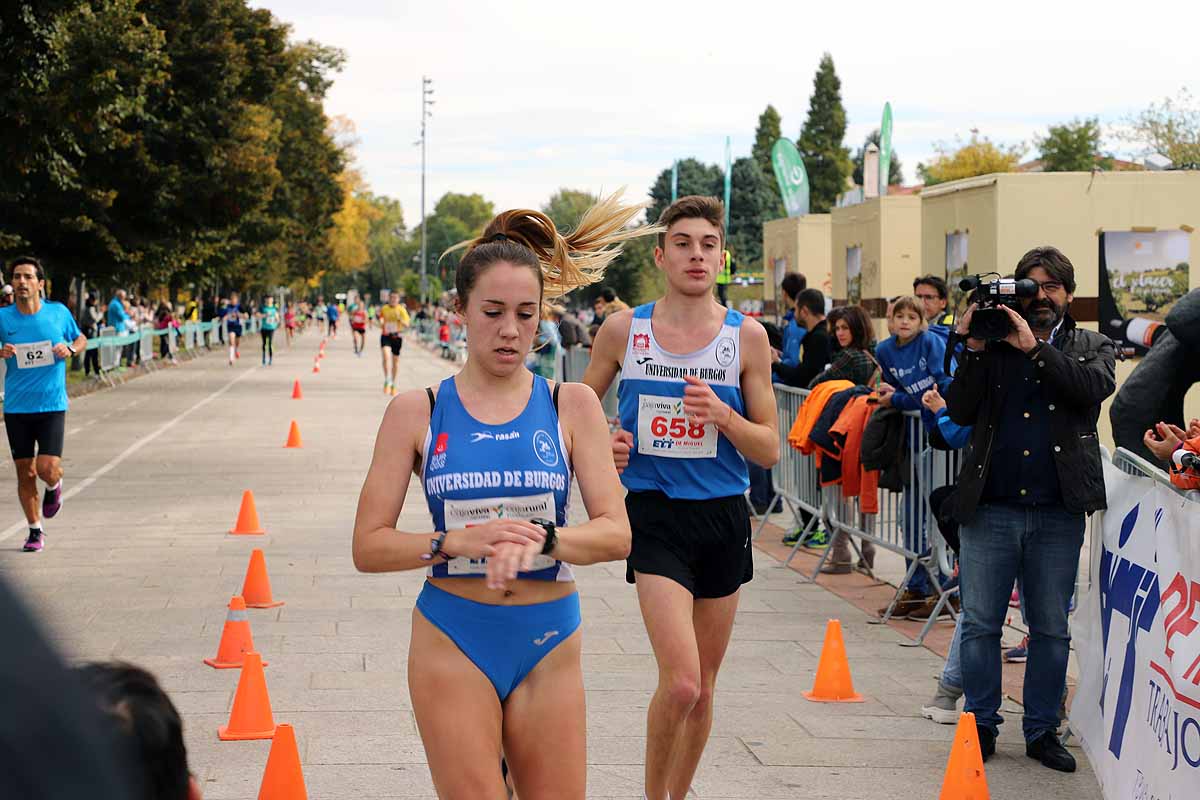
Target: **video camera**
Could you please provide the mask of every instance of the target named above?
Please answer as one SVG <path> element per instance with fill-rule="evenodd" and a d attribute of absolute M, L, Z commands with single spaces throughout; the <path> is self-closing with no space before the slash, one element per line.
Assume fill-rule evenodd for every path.
<path fill-rule="evenodd" d="M 1039 285 L 1031 279 L 1019 280 L 1000 278 L 998 273 L 988 273 L 981 275 L 970 275 L 959 281 L 959 289 L 969 293 L 968 302 L 977 304 L 969 325 L 969 337 L 981 340 L 1002 340 L 1012 331 L 1011 320 L 1001 307 L 1006 306 L 1021 314 L 1020 299 L 1037 297 Z M 989 281 L 983 279 L 994 275 L 997 279 Z"/>

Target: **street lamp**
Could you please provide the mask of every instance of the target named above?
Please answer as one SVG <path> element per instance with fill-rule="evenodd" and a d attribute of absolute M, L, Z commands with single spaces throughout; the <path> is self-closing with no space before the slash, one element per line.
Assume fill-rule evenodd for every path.
<path fill-rule="evenodd" d="M 428 281 L 426 273 L 426 237 L 425 202 L 427 121 L 432 115 L 430 108 L 435 102 L 431 97 L 434 92 L 431 79 L 423 75 L 422 80 L 420 138 L 417 143 L 421 148 L 421 240 L 420 263 L 420 293 L 422 305 L 427 301 Z"/>

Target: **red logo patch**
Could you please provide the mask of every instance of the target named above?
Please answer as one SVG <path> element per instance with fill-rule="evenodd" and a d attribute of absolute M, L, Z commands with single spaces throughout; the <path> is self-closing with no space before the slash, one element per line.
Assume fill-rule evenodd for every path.
<path fill-rule="evenodd" d="M 633 351 L 649 351 L 650 347 L 649 334 L 635 334 L 633 337 Z"/>
<path fill-rule="evenodd" d="M 441 454 L 445 453 L 448 447 L 448 443 L 449 437 L 448 433 L 440 433 L 437 438 L 435 446 L 434 454 Z"/>

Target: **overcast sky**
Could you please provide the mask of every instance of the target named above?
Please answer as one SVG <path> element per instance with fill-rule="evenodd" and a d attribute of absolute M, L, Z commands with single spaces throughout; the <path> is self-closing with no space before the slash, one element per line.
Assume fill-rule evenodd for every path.
<path fill-rule="evenodd" d="M 734 158 L 749 154 L 759 113 L 770 103 L 782 114 L 784 136 L 797 137 L 807 111 L 815 69 L 824 50 L 833 55 L 849 120 L 846 145 L 855 149 L 878 123 L 885 100 L 892 102 L 895 118 L 893 143 L 908 183 L 916 182 L 915 165 L 933 155 L 935 143 L 969 137 L 972 127 L 1000 143 L 1031 142 L 1050 124 L 1090 115 L 1110 124 L 1184 87 L 1200 95 L 1200 49 L 1196 45 L 1193 3 L 1093 3 L 1084 8 L 1052 0 L 995 3 L 947 2 L 895 3 L 641 2 L 410 2 L 399 0 L 251 0 L 292 25 L 295 37 L 341 47 L 349 57 L 327 100 L 327 113 L 350 117 L 358 129 L 357 158 L 373 191 L 399 198 L 411 227 L 420 217 L 419 97 L 422 73 L 433 78 L 436 103 L 429 130 L 427 207 L 446 191 L 480 192 L 500 208 L 539 206 L 560 186 L 600 192 L 626 185 L 641 200 L 658 173 L 678 157 L 722 163 L 725 136 L 732 136 Z M 1129 146 L 1113 142 L 1110 149 L 1125 156 Z"/>

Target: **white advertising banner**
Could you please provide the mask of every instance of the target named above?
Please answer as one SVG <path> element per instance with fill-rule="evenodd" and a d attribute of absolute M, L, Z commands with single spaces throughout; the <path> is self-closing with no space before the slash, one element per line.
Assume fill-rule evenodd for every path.
<path fill-rule="evenodd" d="M 1080 738 L 1100 782 L 1105 800 L 1182 800 L 1200 795 L 1200 505 L 1148 478 L 1130 476 L 1105 463 L 1108 506 L 1102 525 L 1103 544 L 1092 570 L 1092 588 L 1081 605 L 1072 630 L 1082 674 L 1070 714 L 1071 728 Z"/>

